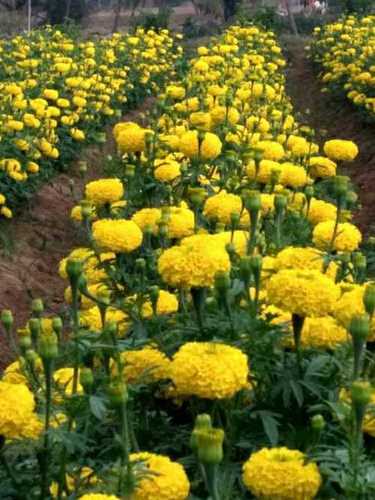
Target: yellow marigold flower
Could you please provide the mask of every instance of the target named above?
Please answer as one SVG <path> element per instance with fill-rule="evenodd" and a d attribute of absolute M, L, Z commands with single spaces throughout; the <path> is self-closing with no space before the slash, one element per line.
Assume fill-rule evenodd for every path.
<path fill-rule="evenodd" d="M 337 211 L 337 207 L 333 204 L 316 198 L 312 198 L 310 202 L 309 210 L 307 211 L 307 204 L 305 207 L 305 213 L 307 212 L 307 218 L 314 226 L 322 222 L 332 221 L 336 221 Z"/>
<path fill-rule="evenodd" d="M 136 489 L 132 495 L 132 500 L 185 500 L 189 497 L 190 484 L 184 469 L 182 465 L 172 461 L 166 456 L 145 452 L 135 453 L 130 455 L 130 461 L 135 464 L 134 469 L 136 476 L 139 475 L 139 480 L 137 483 Z M 145 475 L 145 469 L 150 473 Z"/>
<path fill-rule="evenodd" d="M 154 175 L 156 179 L 162 182 L 170 182 L 178 178 L 181 174 L 180 166 L 178 162 L 174 160 L 166 160 L 156 167 L 154 171 Z"/>
<path fill-rule="evenodd" d="M 248 387 L 248 374 L 249 372 L 247 356 L 240 350 L 234 347 L 228 345 L 212 342 L 190 342 L 183 345 L 174 356 L 170 368 L 170 375 L 176 390 L 177 394 L 187 396 L 193 395 L 207 399 L 225 399 L 233 397 L 239 391 Z"/>
<path fill-rule="evenodd" d="M 96 306 L 85 310 L 80 311 L 80 324 L 84 327 L 96 332 L 102 330 L 103 326 L 101 314 L 99 308 Z M 109 307 L 106 311 L 106 322 L 113 322 L 117 324 L 119 333 L 124 334 L 128 327 L 129 323 L 127 315 L 122 311 L 113 307 Z"/>
<path fill-rule="evenodd" d="M 154 234 L 158 234 L 158 227 L 157 223 L 161 220 L 161 209 L 157 208 L 145 208 L 138 211 L 132 216 L 132 220 L 137 224 L 139 228 L 144 232 L 147 227 L 151 227 Z"/>
<path fill-rule="evenodd" d="M 305 319 L 301 336 L 301 344 L 303 347 L 314 348 L 333 349 L 341 344 L 346 343 L 350 340 L 347 330 L 338 323 L 335 319 L 330 316 L 323 316 L 325 317 L 309 318 Z"/>
<path fill-rule="evenodd" d="M 288 149 L 291 150 L 292 154 L 299 157 L 304 156 L 308 154 L 310 150 L 310 146 L 307 140 L 303 137 L 292 135 L 290 135 L 288 139 L 286 144 Z"/>
<path fill-rule="evenodd" d="M 111 251 L 118 253 L 124 252 L 127 253 L 131 252 L 141 246 L 143 237 L 142 232 L 134 221 L 131 221 L 123 219 L 111 220 L 113 219 L 103 219 L 94 222 L 92 227 L 93 237 L 96 243 L 101 249 Z"/>
<path fill-rule="evenodd" d="M 124 188 L 122 182 L 117 178 L 109 178 L 105 179 L 100 179 L 96 181 L 89 182 L 85 187 L 85 195 L 86 199 L 92 202 L 96 206 L 101 206 L 107 203 L 112 203 L 120 200 L 123 196 L 124 192 Z"/>
<path fill-rule="evenodd" d="M 178 207 L 169 207 L 169 217 L 167 221 L 168 231 L 168 236 L 173 239 L 178 239 L 186 237 L 191 235 L 194 233 L 195 219 L 194 212 L 184 206 Z"/>
<path fill-rule="evenodd" d="M 22 371 L 22 367 L 20 361 L 14 361 L 14 362 L 7 366 L 5 370 L 4 371 L 2 378 L 2 382 L 5 382 L 11 384 L 23 384 L 27 385 L 28 381 Z"/>
<path fill-rule="evenodd" d="M 357 227 L 350 223 L 338 223 L 336 236 L 333 242 L 333 249 L 340 252 L 351 252 L 357 249 L 362 240 L 362 236 Z M 316 225 L 313 232 L 313 243 L 320 249 L 325 250 L 329 249 L 334 232 L 335 222 L 333 221 L 325 221 L 327 222 L 322 222 Z"/>
<path fill-rule="evenodd" d="M 210 197 L 206 200 L 204 205 L 203 214 L 209 219 L 215 219 L 224 224 L 230 224 L 231 220 L 231 214 L 233 213 L 240 214 L 242 210 L 242 201 L 240 196 L 234 194 L 228 193 L 224 190 L 219 193 Z"/>
<path fill-rule="evenodd" d="M 264 184 L 270 183 L 273 177 L 279 179 L 282 168 L 280 163 L 271 160 L 267 160 L 263 159 L 259 164 L 259 168 L 257 173 L 256 169 L 255 162 L 248 163 L 246 170 L 247 176 L 251 179 Z"/>
<path fill-rule="evenodd" d="M 216 158 L 221 152 L 222 144 L 218 136 L 212 133 L 206 132 L 203 139 L 199 149 L 198 131 L 188 131 L 183 134 L 180 138 L 179 147 L 179 151 L 189 158 L 195 158 L 199 156 L 203 159 L 208 160 L 212 160 Z"/>
<path fill-rule="evenodd" d="M 285 152 L 283 146 L 277 142 L 272 141 L 269 140 L 257 141 L 256 148 L 263 152 L 263 159 L 275 161 L 279 161 L 285 156 Z"/>
<path fill-rule="evenodd" d="M 214 126 L 221 124 L 227 121 L 229 124 L 233 125 L 237 124 L 240 118 L 240 115 L 236 108 L 232 107 L 220 106 L 214 106 L 210 111 L 212 121 Z"/>
<path fill-rule="evenodd" d="M 324 259 L 323 261 L 324 254 L 315 248 L 309 247 L 287 247 L 279 252 L 273 262 L 274 269 L 278 271 L 285 269 L 291 269 L 312 270 L 323 271 Z M 334 280 L 337 272 L 337 265 L 333 262 L 331 262 L 328 267 L 326 274 Z"/>
<path fill-rule="evenodd" d="M 179 246 L 174 246 L 164 251 L 158 261 L 158 270 L 163 280 L 171 286 L 188 288 L 193 287 L 208 287 L 213 286 L 215 275 L 219 271 L 227 272 L 230 268 L 230 262 L 228 254 L 222 247 L 218 246 L 215 238 L 205 238 L 198 235 L 193 239 L 185 242 Z"/>
<path fill-rule="evenodd" d="M 120 500 L 118 496 L 98 493 L 89 493 L 79 497 L 79 500 Z"/>
<path fill-rule="evenodd" d="M 77 128 L 72 128 L 69 132 L 72 138 L 78 141 L 82 141 L 85 140 L 85 133 L 81 130 Z"/>
<path fill-rule="evenodd" d="M 177 100 L 180 99 L 184 99 L 185 95 L 185 88 L 180 86 L 172 85 L 168 85 L 166 88 L 166 94 L 167 96 Z"/>
<path fill-rule="evenodd" d="M 334 162 L 328 158 L 321 156 L 314 156 L 309 159 L 309 174 L 314 178 L 319 178 L 332 177 L 336 175 L 336 170 L 337 166 L 335 162 Z"/>
<path fill-rule="evenodd" d="M 39 165 L 36 163 L 32 161 L 31 161 L 27 163 L 27 171 L 30 173 L 38 173 L 39 171 Z"/>
<path fill-rule="evenodd" d="M 266 498 L 278 500 L 311 500 L 316 496 L 321 484 L 321 478 L 318 467 L 315 463 L 306 463 L 306 456 L 301 452 L 297 450 L 291 450 L 285 447 L 269 449 L 264 448 L 257 452 L 253 453 L 243 466 L 243 480 L 246 486 L 256 498 Z"/>
<path fill-rule="evenodd" d="M 124 377 L 127 383 L 135 383 L 154 382 L 169 378 L 169 373 L 170 361 L 165 354 L 154 347 L 147 346 L 139 350 L 132 350 L 126 351 L 121 354 L 121 358 L 124 363 L 124 369 L 123 371 Z"/>
<path fill-rule="evenodd" d="M 159 294 L 158 299 L 156 305 L 156 314 L 160 315 L 170 314 L 178 311 L 178 302 L 177 297 L 173 294 L 164 290 L 159 290 Z M 150 318 L 153 314 L 152 306 L 150 301 L 148 301 L 143 304 L 142 308 L 141 313 L 144 318 Z"/>
<path fill-rule="evenodd" d="M 200 111 L 191 114 L 189 118 L 190 124 L 195 128 L 208 131 L 211 127 L 211 115 L 208 113 Z"/>
<path fill-rule="evenodd" d="M 145 148 L 145 135 L 147 130 L 142 128 L 138 125 L 134 123 L 130 122 L 124 122 L 115 126 L 114 130 L 114 134 L 117 146 L 121 153 L 133 153 L 142 152 Z"/>
<path fill-rule="evenodd" d="M 279 180 L 279 182 L 285 186 L 291 187 L 295 189 L 300 188 L 304 186 L 309 182 L 309 178 L 305 169 L 301 166 L 290 163 L 283 163 L 281 166 L 281 170 Z"/>
<path fill-rule="evenodd" d="M 7 206 L 2 206 L 0 209 L 0 214 L 4 216 L 4 217 L 9 219 L 12 218 L 13 214 L 10 208 L 6 207 Z"/>
<path fill-rule="evenodd" d="M 331 160 L 338 161 L 351 161 L 355 159 L 359 151 L 357 146 L 354 142 L 345 140 L 330 140 L 325 142 L 324 147 L 324 152 Z"/>
<path fill-rule="evenodd" d="M 0 398 L 1 402 L 0 409 L 0 435 L 7 439 L 37 438 L 43 427 L 41 422 L 35 413 L 35 403 L 33 394 L 25 384 L 17 384 L 0 381 Z"/>
<path fill-rule="evenodd" d="M 269 280 L 267 284 L 267 289 L 268 299 L 270 303 L 282 309 L 294 314 L 305 317 L 308 316 L 325 316 L 333 311 L 337 300 L 340 294 L 340 289 L 329 277 L 319 271 L 313 270 L 285 269 L 273 275 Z"/>
<path fill-rule="evenodd" d="M 73 385 L 74 369 L 68 367 L 66 368 L 62 368 L 55 371 L 53 375 L 53 378 L 56 384 L 59 389 L 63 390 L 66 395 L 71 395 L 73 392 Z M 77 393 L 82 393 L 84 388 L 78 383 L 77 388 Z"/>

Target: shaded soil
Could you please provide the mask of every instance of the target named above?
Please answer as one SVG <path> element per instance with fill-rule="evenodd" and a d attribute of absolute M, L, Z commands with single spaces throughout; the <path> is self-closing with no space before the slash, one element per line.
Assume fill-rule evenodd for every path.
<path fill-rule="evenodd" d="M 361 207 L 355 215 L 355 221 L 366 235 L 375 235 L 375 124 L 366 124 L 356 110 L 348 101 L 335 99 L 328 93 L 322 93 L 322 86 L 317 76 L 318 71 L 309 60 L 304 48 L 310 40 L 301 38 L 297 39 L 289 36 L 282 39 L 289 62 L 287 70 L 287 92 L 291 98 L 295 109 L 299 116 L 300 121 L 309 125 L 317 131 L 317 141 L 322 144 L 325 140 L 336 138 L 353 140 L 358 145 L 360 152 L 356 160 L 346 167 L 346 174 L 350 175 L 358 191 Z"/>
<path fill-rule="evenodd" d="M 84 243 L 82 236 L 70 218 L 71 208 L 81 199 L 84 186 L 88 181 L 101 177 L 103 173 L 102 165 L 106 155 L 114 153 L 115 147 L 111 132 L 111 127 L 107 128 L 107 142 L 102 146 L 89 146 L 80 156 L 79 160 L 87 161 L 88 171 L 84 178 L 79 174 L 78 161 L 71 166 L 69 174 L 58 175 L 49 183 L 43 186 L 33 198 L 29 206 L 18 216 L 0 227 L 2 246 L 0 250 L 0 310 L 9 309 L 15 314 L 15 328 L 24 326 L 29 317 L 31 300 L 35 298 L 43 298 L 47 314 L 60 314 L 64 306 L 63 296 L 66 283 L 58 277 L 58 265 L 60 260 L 67 255 L 72 248 Z M 8 363 L 10 356 L 10 351 L 0 328 L 0 368 Z M 144 112 L 152 105 L 153 99 L 149 97 L 140 108 L 125 115 L 122 120 L 136 120 L 138 115 Z"/>

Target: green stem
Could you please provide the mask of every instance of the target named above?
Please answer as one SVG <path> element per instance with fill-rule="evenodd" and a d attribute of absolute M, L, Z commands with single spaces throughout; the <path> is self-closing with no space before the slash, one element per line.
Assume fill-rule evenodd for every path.
<path fill-rule="evenodd" d="M 44 437 L 42 453 L 40 462 L 41 470 L 41 494 L 40 498 L 43 500 L 48 497 L 48 477 L 50 457 L 50 445 L 49 432 L 51 411 L 52 393 L 52 364 L 50 360 L 44 360 L 44 367 L 46 386 L 46 406 L 45 410 L 44 433 Z"/>
<path fill-rule="evenodd" d="M 191 293 L 196 314 L 196 318 L 199 329 L 203 336 L 204 330 L 204 320 L 203 315 L 205 299 L 206 292 L 206 288 L 192 288 Z"/>
<path fill-rule="evenodd" d="M 205 465 L 205 469 L 207 480 L 207 484 L 210 496 L 212 500 L 220 500 L 220 497 L 218 489 L 217 478 L 217 471 L 218 467 L 215 463 L 215 465 L 207 465 L 209 464 Z"/>
<path fill-rule="evenodd" d="M 129 436 L 129 427 L 127 411 L 127 406 L 126 402 L 121 405 L 120 410 L 121 436 L 122 447 L 121 451 L 120 466 L 120 471 L 118 487 L 118 494 L 121 495 L 123 491 L 124 475 L 124 468 L 127 467 L 127 474 L 130 475 L 130 463 L 129 459 L 130 449 L 129 445 L 130 441 Z"/>
<path fill-rule="evenodd" d="M 297 365 L 299 373 L 301 374 L 302 370 L 302 366 L 301 345 L 301 337 L 303 326 L 305 319 L 305 318 L 299 315 L 293 313 L 292 317 L 293 333 L 297 359 Z"/>

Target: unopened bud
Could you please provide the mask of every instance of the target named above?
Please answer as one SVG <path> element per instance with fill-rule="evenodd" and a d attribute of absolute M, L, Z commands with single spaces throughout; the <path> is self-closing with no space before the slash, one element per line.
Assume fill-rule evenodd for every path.
<path fill-rule="evenodd" d="M 276 194 L 274 200 L 274 205 L 276 213 L 284 212 L 283 211 L 287 205 L 287 197 L 283 195 L 279 194 Z"/>
<path fill-rule="evenodd" d="M 230 220 L 231 218 L 231 224 L 234 229 L 237 227 L 238 227 L 240 220 L 240 214 L 238 213 L 231 213 Z"/>
<path fill-rule="evenodd" d="M 38 346 L 38 350 L 40 357 L 44 360 L 51 360 L 55 359 L 58 355 L 58 342 L 56 334 L 53 332 L 49 332 L 48 334 L 44 334 L 40 336 Z"/>
<path fill-rule="evenodd" d="M 248 211 L 252 213 L 258 213 L 261 208 L 261 198 L 259 193 L 257 192 L 251 192 L 245 197 L 244 202 L 245 206 Z"/>
<path fill-rule="evenodd" d="M 1 313 L 1 321 L 5 329 L 9 332 L 11 329 L 14 323 L 14 320 L 12 312 L 10 310 L 4 309 Z"/>
<path fill-rule="evenodd" d="M 320 414 L 316 414 L 318 415 L 314 415 L 311 419 L 311 425 L 313 429 L 314 430 L 320 432 L 324 429 L 325 425 L 325 421 L 324 417 Z"/>
<path fill-rule="evenodd" d="M 198 458 L 201 463 L 207 465 L 216 465 L 222 462 L 223 456 L 223 450 L 224 432 L 222 429 L 214 428 L 207 428 L 197 431 L 195 435 L 197 443 L 197 448 Z"/>
<path fill-rule="evenodd" d="M 37 315 L 41 314 L 44 310 L 44 305 L 42 300 L 40 299 L 34 299 L 32 302 L 32 312 Z"/>
<path fill-rule="evenodd" d="M 155 285 L 155 286 L 150 287 L 149 296 L 150 294 L 150 299 L 154 312 L 156 312 L 157 304 L 159 298 L 160 292 L 159 287 Z"/>
<path fill-rule="evenodd" d="M 248 285 L 249 282 L 251 277 L 252 271 L 252 257 L 250 256 L 244 256 L 240 258 L 239 269 L 240 275 L 243 281 Z"/>
<path fill-rule="evenodd" d="M 192 432 L 190 440 L 190 446 L 193 451 L 196 452 L 198 447 L 196 433 L 202 430 L 203 429 L 207 429 L 212 427 L 212 423 L 210 415 L 206 414 L 201 414 L 196 417 L 196 418 L 193 431 Z"/>
<path fill-rule="evenodd" d="M 86 393 L 89 393 L 94 384 L 94 378 L 92 370 L 89 368 L 85 367 L 80 370 L 80 383 L 84 389 Z"/>
<path fill-rule="evenodd" d="M 366 341 L 369 335 L 370 330 L 370 326 L 369 317 L 366 313 L 362 315 L 356 315 L 352 317 L 349 328 L 349 331 L 354 340 Z"/>
<path fill-rule="evenodd" d="M 351 387 L 351 397 L 353 405 L 356 406 L 365 407 L 371 402 L 373 390 L 369 382 L 365 381 L 354 381 Z"/>
<path fill-rule="evenodd" d="M 137 258 L 135 262 L 136 270 L 139 272 L 144 272 L 146 268 L 146 262 L 144 258 Z"/>
<path fill-rule="evenodd" d="M 135 165 L 129 164 L 125 166 L 125 173 L 126 177 L 134 177 L 135 173 Z"/>
<path fill-rule="evenodd" d="M 375 286 L 374 284 L 370 284 L 366 286 L 365 291 L 363 297 L 363 301 L 366 312 L 370 317 L 370 319 L 373 315 L 375 310 Z"/>
<path fill-rule="evenodd" d="M 128 399 L 128 394 L 127 387 L 125 383 L 121 381 L 116 381 L 118 382 L 113 382 L 109 385 L 108 390 L 109 401 L 113 407 L 120 407 L 126 403 Z"/>
<path fill-rule="evenodd" d="M 81 261 L 80 260 L 72 259 L 68 259 L 67 263 L 66 264 L 66 272 L 71 282 L 76 284 L 83 271 L 83 265 Z"/>
<path fill-rule="evenodd" d="M 305 195 L 307 200 L 309 201 L 314 195 L 314 188 L 311 186 L 307 186 L 305 189 Z"/>

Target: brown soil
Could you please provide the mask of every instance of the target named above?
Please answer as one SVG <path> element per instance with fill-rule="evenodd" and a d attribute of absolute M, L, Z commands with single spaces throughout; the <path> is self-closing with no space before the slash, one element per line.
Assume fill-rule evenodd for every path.
<path fill-rule="evenodd" d="M 15 314 L 15 328 L 24 326 L 29 317 L 31 300 L 35 298 L 43 298 L 47 314 L 59 314 L 63 308 L 63 299 L 65 284 L 58 276 L 58 263 L 74 247 L 85 242 L 69 216 L 71 208 L 81 199 L 84 185 L 89 181 L 102 176 L 102 164 L 105 157 L 115 151 L 110 126 L 107 130 L 107 143 L 101 147 L 92 145 L 83 151 L 79 159 L 87 161 L 89 169 L 84 178 L 80 177 L 77 161 L 72 165 L 69 174 L 58 175 L 48 184 L 44 185 L 34 197 L 27 209 L 1 229 L 5 243 L 0 251 L 0 310 L 9 309 Z M 1 329 L 0 330 L 0 367 L 6 365 L 11 355 Z M 139 110 L 130 112 L 122 120 L 136 120 L 138 115 L 150 107 L 153 101 L 150 97 Z"/>
<path fill-rule="evenodd" d="M 317 76 L 317 71 L 307 57 L 304 47 L 308 45 L 309 39 L 286 37 L 283 40 L 289 62 L 287 73 L 287 91 L 291 98 L 295 109 L 299 114 L 300 121 L 311 126 L 316 130 L 318 142 L 322 143 L 328 139 L 336 138 L 353 140 L 357 143 L 360 152 L 357 158 L 346 169 L 346 173 L 351 176 L 354 184 L 358 190 L 361 208 L 355 215 L 356 222 L 364 233 L 368 235 L 375 235 L 375 125 L 366 124 L 354 108 L 348 101 L 335 99 L 328 93 L 321 93 L 322 86 Z"/>

